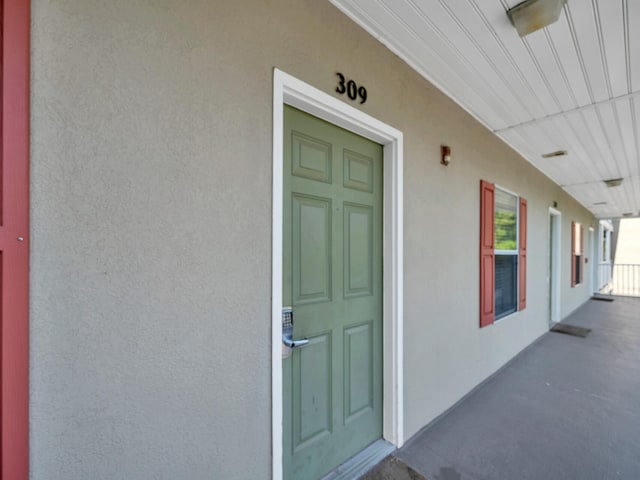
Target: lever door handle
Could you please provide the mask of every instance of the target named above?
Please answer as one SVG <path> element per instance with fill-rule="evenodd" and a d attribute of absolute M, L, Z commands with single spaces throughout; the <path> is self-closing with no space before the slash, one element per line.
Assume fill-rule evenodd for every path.
<path fill-rule="evenodd" d="M 309 340 L 305 338 L 298 340 L 294 340 L 292 339 L 290 334 L 283 334 L 282 340 L 285 345 L 290 348 L 297 348 L 302 347 L 308 344 Z"/>
<path fill-rule="evenodd" d="M 309 340 L 305 338 L 298 340 L 293 340 L 293 309 L 292 307 L 283 307 L 282 312 L 282 324 L 283 328 L 282 339 L 283 343 L 288 347 L 293 349 L 294 348 L 302 347 L 308 344 Z"/>

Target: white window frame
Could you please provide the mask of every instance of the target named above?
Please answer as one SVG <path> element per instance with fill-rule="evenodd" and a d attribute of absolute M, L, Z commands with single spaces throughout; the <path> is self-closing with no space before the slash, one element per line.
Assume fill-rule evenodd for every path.
<path fill-rule="evenodd" d="M 516 250 L 508 250 L 494 249 L 494 323 L 498 323 L 507 318 L 518 313 L 518 304 L 520 284 L 520 278 L 519 274 L 520 268 L 519 250 L 520 242 L 520 196 L 512 191 L 494 184 L 494 189 L 506 193 L 515 197 L 516 215 Z M 497 270 L 495 264 L 495 258 L 499 255 L 514 255 L 516 258 L 516 288 L 515 310 L 512 312 L 498 317 L 495 306 L 495 290 L 496 286 L 495 277 Z M 495 203 L 494 206 L 494 243 L 495 241 L 495 231 L 496 227 L 495 222 Z"/>
<path fill-rule="evenodd" d="M 580 233 L 580 239 L 576 242 L 576 232 L 571 232 L 572 238 L 576 244 L 571 244 L 571 255 L 573 258 L 576 245 L 580 247 L 580 255 L 575 254 L 575 260 L 579 260 L 580 269 L 579 270 L 580 275 L 578 280 L 578 271 L 576 267 L 576 273 L 575 284 L 573 288 L 577 288 L 581 287 L 584 283 L 585 273 L 585 264 L 584 259 L 585 255 L 584 250 L 584 239 L 585 231 L 584 224 L 581 222 L 573 221 L 572 227 L 574 228 L 578 227 L 577 229 Z M 572 270 L 574 267 L 572 264 Z"/>

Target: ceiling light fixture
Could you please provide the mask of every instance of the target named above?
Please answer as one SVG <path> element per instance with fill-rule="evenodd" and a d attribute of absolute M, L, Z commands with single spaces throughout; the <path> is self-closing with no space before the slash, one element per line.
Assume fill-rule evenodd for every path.
<path fill-rule="evenodd" d="M 554 157 L 563 156 L 567 155 L 569 153 L 565 150 L 560 150 L 552 152 L 543 154 L 542 153 L 542 157 L 545 158 L 550 158 Z"/>
<path fill-rule="evenodd" d="M 619 178 L 615 179 L 605 180 L 604 182 L 609 188 L 614 187 L 620 186 L 623 180 L 623 178 Z"/>
<path fill-rule="evenodd" d="M 507 15 L 521 38 L 537 30 L 545 27 L 557 21 L 559 17 L 566 0 L 526 0 L 507 11 Z"/>

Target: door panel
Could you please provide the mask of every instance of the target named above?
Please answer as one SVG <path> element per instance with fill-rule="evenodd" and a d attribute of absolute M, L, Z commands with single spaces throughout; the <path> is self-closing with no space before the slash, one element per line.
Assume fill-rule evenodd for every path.
<path fill-rule="evenodd" d="M 373 182 L 374 164 L 373 159 L 357 153 L 349 151 L 344 151 L 344 178 L 343 185 L 348 188 L 369 192 L 373 192 Z"/>
<path fill-rule="evenodd" d="M 331 183 L 331 144 L 310 136 L 304 135 L 299 132 L 293 132 L 292 139 L 292 174 L 297 176 L 329 183 Z"/>
<path fill-rule="evenodd" d="M 293 237 L 294 303 L 298 305 L 328 301 L 330 297 L 331 287 L 331 200 L 300 195 L 293 195 L 293 214 L 292 223 Z"/>
<path fill-rule="evenodd" d="M 345 382 L 344 399 L 345 422 L 353 420 L 359 415 L 373 409 L 373 387 L 374 383 L 373 374 L 373 334 L 372 321 L 367 323 L 345 329 L 344 344 L 345 348 L 344 371 Z"/>
<path fill-rule="evenodd" d="M 382 146 L 290 107 L 284 107 L 284 161 L 283 304 L 294 306 L 294 338 L 308 337 L 309 345 L 294 350 L 291 356 L 283 360 L 284 478 L 300 480 L 319 478 L 382 436 Z"/>
<path fill-rule="evenodd" d="M 373 260 L 372 255 L 373 229 L 373 211 L 372 207 L 345 204 L 344 213 L 344 294 L 345 298 L 351 298 L 356 296 L 369 295 L 373 293 L 372 288 Z"/>
<path fill-rule="evenodd" d="M 293 360 L 293 377 L 297 380 L 293 382 L 293 400 L 295 405 L 293 423 L 295 443 L 293 447 L 295 451 L 306 446 L 320 437 L 331 433 L 332 422 L 331 373 L 332 368 L 331 355 L 331 337 L 330 332 L 311 338 L 309 343 Z"/>

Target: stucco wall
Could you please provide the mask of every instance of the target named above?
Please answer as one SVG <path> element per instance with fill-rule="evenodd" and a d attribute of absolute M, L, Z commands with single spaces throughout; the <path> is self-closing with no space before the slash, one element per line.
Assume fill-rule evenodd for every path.
<path fill-rule="evenodd" d="M 268 2 L 143 0 L 32 0 L 32 50 L 31 465 L 32 479 L 164 478 L 269 478 L 271 468 L 270 294 L 272 73 L 274 66 L 333 95 L 338 70 L 367 86 L 370 99 L 359 108 L 405 133 L 405 431 L 408 438 L 545 331 L 548 323 L 546 275 L 548 207 L 555 200 L 563 214 L 562 314 L 570 312 L 588 298 L 587 288 L 570 289 L 569 228 L 571 219 L 596 224 L 585 210 L 330 4 L 313 0 L 281 0 Z M 529 200 L 529 237 L 528 308 L 492 326 L 478 329 L 479 179 L 489 180 Z M 447 168 L 439 164 L 439 144 L 451 145 L 454 162 Z"/>
<path fill-rule="evenodd" d="M 587 298 L 591 297 L 591 278 L 598 262 L 597 255 L 592 259 L 592 237 L 590 229 L 597 233 L 599 222 L 575 202 L 569 202 L 559 203 L 559 208 L 562 212 L 562 231 L 561 235 L 563 246 L 561 253 L 561 268 L 562 272 L 561 295 L 561 318 L 568 316 Z M 584 238 L 583 253 L 586 263 L 583 264 L 583 282 L 571 288 L 571 221 L 580 223 L 584 228 Z M 597 235 L 593 235 L 593 240 L 597 241 Z"/>

